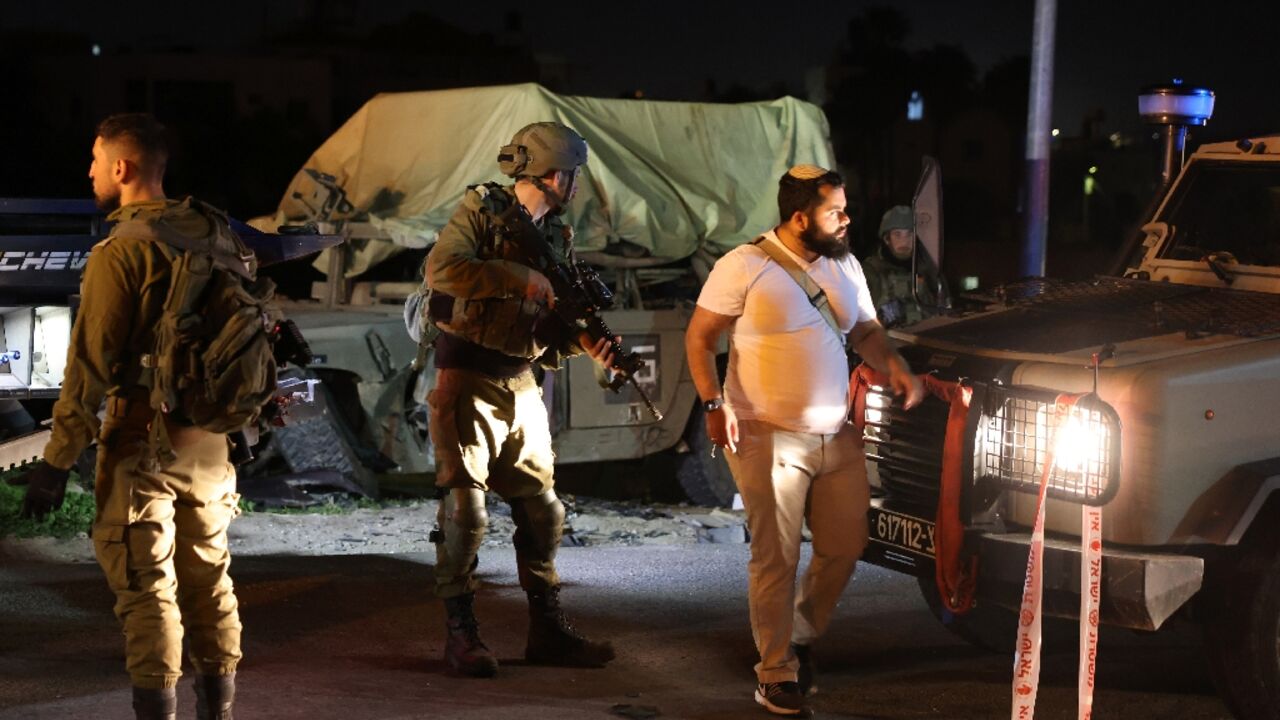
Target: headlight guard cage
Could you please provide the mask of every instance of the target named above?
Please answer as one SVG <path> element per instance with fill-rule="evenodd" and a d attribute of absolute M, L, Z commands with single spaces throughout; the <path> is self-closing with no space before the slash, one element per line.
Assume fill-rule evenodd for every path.
<path fill-rule="evenodd" d="M 973 470 L 976 483 L 988 482 L 1017 491 L 1037 494 L 1041 481 L 1046 451 L 1051 440 L 1050 426 L 1055 422 L 1057 391 L 1026 386 L 1010 387 L 987 385 L 974 398 L 981 398 L 973 447 Z M 1121 432 L 1119 416 L 1113 408 L 1095 395 L 1090 394 L 1080 398 L 1071 411 L 1075 428 L 1073 447 L 1064 448 L 1075 454 L 1075 467 L 1064 467 L 1063 462 L 1056 463 L 1046 491 L 1047 496 L 1074 503 L 1101 506 L 1109 502 L 1118 490 L 1120 478 Z"/>

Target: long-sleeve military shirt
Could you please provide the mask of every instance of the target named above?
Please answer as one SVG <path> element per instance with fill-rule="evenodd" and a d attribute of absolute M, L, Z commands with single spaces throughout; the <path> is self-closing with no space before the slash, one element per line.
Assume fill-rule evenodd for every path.
<path fill-rule="evenodd" d="M 462 202 L 440 234 L 428 258 L 427 279 L 432 289 L 457 298 L 472 299 L 523 297 L 534 270 L 520 261 L 517 250 L 513 247 L 493 247 L 498 242 L 492 214 L 501 203 L 516 202 L 513 189 L 478 186 L 467 191 Z M 548 216 L 543 223 L 543 230 L 553 248 L 567 254 L 570 245 L 559 218 Z M 499 200 L 489 195 L 503 193 L 507 196 Z M 556 235 L 564 245 L 556 248 Z"/>
<path fill-rule="evenodd" d="M 434 292 L 465 300 L 508 299 L 517 300 L 523 298 L 534 270 L 526 264 L 514 243 L 501 242 L 495 227 L 494 215 L 499 214 L 517 200 L 513 188 L 482 185 L 467 190 L 462 202 L 440 234 L 428 257 L 424 275 L 428 285 Z M 574 260 L 572 233 L 559 217 L 549 214 L 542 219 L 539 229 L 554 253 L 567 263 Z M 576 337 L 565 336 L 552 343 L 557 353 L 541 362 L 552 367 L 558 365 L 559 358 L 584 352 Z"/>
<path fill-rule="evenodd" d="M 54 467 L 68 469 L 99 433 L 98 413 L 105 397 L 123 395 L 136 386 L 141 372 L 140 357 L 151 349 L 155 326 L 161 317 L 170 279 L 170 262 L 153 241 L 112 235 L 93 247 L 82 278 L 80 307 L 74 322 L 60 396 L 53 409 L 53 434 L 45 449 L 44 460 Z M 171 199 L 135 203 L 118 209 L 108 217 L 109 222 L 164 216 L 166 223 L 187 235 L 198 236 L 209 234 L 208 220 L 185 204 Z"/>

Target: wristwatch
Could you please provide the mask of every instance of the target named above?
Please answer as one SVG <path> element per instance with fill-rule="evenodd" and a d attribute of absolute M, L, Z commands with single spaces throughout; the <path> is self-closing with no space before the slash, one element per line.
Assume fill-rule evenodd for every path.
<path fill-rule="evenodd" d="M 704 401 L 702 404 L 702 409 L 708 413 L 718 410 L 723 406 L 724 402 L 722 397 L 717 397 L 710 400 Z"/>

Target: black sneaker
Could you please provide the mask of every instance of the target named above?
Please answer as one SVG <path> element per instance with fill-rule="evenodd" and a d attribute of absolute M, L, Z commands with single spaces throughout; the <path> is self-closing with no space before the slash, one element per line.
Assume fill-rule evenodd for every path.
<path fill-rule="evenodd" d="M 763 706 L 770 712 L 777 715 L 792 716 L 804 716 L 808 714 L 808 709 L 805 704 L 804 699 L 797 682 L 791 681 L 759 683 L 754 696 L 757 703 Z"/>
<path fill-rule="evenodd" d="M 803 696 L 810 696 L 816 694 L 818 690 L 816 682 L 815 666 L 812 658 L 810 646 L 791 643 L 791 649 L 799 662 L 797 681 Z"/>

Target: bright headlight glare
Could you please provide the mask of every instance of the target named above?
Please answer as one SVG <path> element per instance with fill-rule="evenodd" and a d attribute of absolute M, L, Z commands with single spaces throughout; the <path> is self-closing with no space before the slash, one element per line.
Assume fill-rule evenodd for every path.
<path fill-rule="evenodd" d="M 1058 429 L 1054 449 L 1056 466 L 1066 473 L 1081 473 L 1087 471 L 1091 465 L 1096 466 L 1100 460 L 1098 456 L 1102 446 L 1097 427 L 1081 421 L 1073 412 Z"/>

